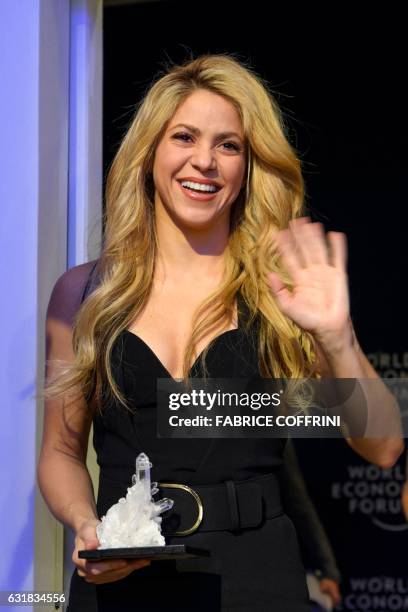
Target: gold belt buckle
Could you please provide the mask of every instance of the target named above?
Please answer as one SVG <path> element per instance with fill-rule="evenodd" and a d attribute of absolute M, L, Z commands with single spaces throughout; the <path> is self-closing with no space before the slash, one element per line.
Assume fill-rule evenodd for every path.
<path fill-rule="evenodd" d="M 180 489 L 185 491 L 190 494 L 191 494 L 197 504 L 198 509 L 198 513 L 197 518 L 193 525 L 188 529 L 174 532 L 173 536 L 174 535 L 181 536 L 185 536 L 189 535 L 197 530 L 202 521 L 203 517 L 203 505 L 201 500 L 199 496 L 196 491 L 186 485 L 182 484 L 174 483 L 158 483 L 158 487 L 169 488 Z"/>

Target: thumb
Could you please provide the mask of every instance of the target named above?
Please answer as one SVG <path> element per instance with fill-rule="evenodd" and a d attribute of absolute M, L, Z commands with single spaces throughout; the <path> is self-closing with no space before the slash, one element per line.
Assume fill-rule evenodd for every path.
<path fill-rule="evenodd" d="M 84 548 L 87 550 L 89 550 L 97 548 L 99 545 L 99 540 L 95 537 L 84 537 L 83 540 L 84 544 Z"/>
<path fill-rule="evenodd" d="M 278 274 L 274 272 L 270 272 L 268 275 L 268 284 L 270 287 L 274 296 L 281 308 L 285 309 L 288 305 L 289 307 L 292 297 L 290 291 L 288 290 Z"/>
<path fill-rule="evenodd" d="M 81 536 L 85 549 L 89 550 L 90 549 L 94 549 L 98 547 L 100 543 L 97 536 L 96 531 L 96 526 L 92 525 L 87 527 L 82 533 Z"/>
<path fill-rule="evenodd" d="M 267 282 L 269 286 L 275 294 L 285 288 L 285 286 L 280 277 L 276 272 L 269 272 L 267 276 Z"/>

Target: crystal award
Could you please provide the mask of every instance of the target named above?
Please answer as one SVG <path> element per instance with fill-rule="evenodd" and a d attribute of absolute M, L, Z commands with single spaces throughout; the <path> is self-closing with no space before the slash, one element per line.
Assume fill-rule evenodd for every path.
<path fill-rule="evenodd" d="M 183 544 L 167 545 L 161 531 L 162 514 L 173 507 L 174 501 L 166 497 L 155 502 L 153 497 L 159 490 L 157 482 L 151 482 L 150 472 L 152 465 L 146 453 L 140 453 L 136 459 L 136 470 L 132 477 L 132 486 L 128 487 L 126 496 L 119 499 L 117 503 L 110 507 L 95 529 L 100 545 L 97 549 L 78 551 L 78 557 L 93 560 L 120 558 L 149 558 L 157 560 L 203 556 L 208 556 L 208 552 L 201 549 L 196 549 Z"/>

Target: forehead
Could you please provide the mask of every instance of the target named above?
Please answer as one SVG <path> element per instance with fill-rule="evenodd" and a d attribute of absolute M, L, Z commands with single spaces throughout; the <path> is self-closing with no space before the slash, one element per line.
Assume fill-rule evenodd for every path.
<path fill-rule="evenodd" d="M 215 93 L 205 90 L 197 90 L 184 100 L 175 113 L 169 123 L 169 129 L 179 123 L 191 124 L 200 129 L 201 132 L 208 131 L 217 132 L 234 131 L 243 137 L 243 131 L 240 118 L 232 103 L 221 96 Z"/>

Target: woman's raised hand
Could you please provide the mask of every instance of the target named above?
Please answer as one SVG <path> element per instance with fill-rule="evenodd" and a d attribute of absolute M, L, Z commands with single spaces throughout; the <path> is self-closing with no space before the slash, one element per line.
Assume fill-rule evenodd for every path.
<path fill-rule="evenodd" d="M 77 568 L 78 575 L 84 578 L 86 582 L 97 584 L 112 582 L 122 579 L 135 570 L 150 565 L 150 561 L 145 559 L 129 560 L 106 560 L 96 562 L 78 558 L 78 550 L 85 550 L 95 549 L 99 546 L 99 542 L 96 532 L 96 526 L 101 522 L 96 518 L 85 521 L 78 530 L 75 539 L 75 546 L 72 559 Z"/>
<path fill-rule="evenodd" d="M 312 222 L 307 216 L 290 221 L 289 228 L 277 232 L 275 244 L 278 252 L 293 284 L 293 289 L 289 290 L 278 274 L 272 271 L 267 277 L 274 296 L 282 312 L 302 328 L 310 333 L 323 345 L 335 345 L 337 340 L 349 328 L 349 296 L 346 266 L 347 256 L 346 236 L 339 232 L 328 232 L 326 237 L 322 223 Z"/>

